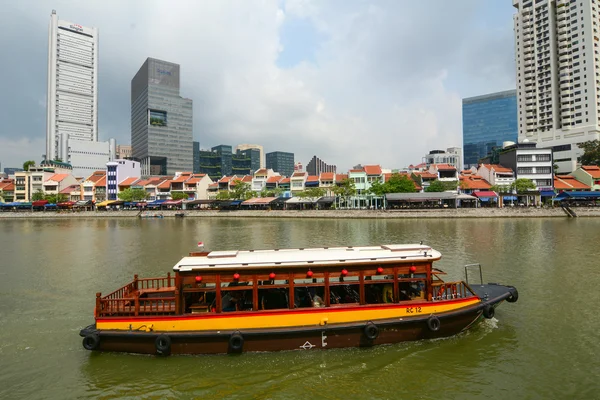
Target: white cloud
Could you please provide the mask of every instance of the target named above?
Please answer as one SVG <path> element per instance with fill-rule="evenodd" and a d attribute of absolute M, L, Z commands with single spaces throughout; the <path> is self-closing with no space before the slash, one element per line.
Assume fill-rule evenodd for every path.
<path fill-rule="evenodd" d="M 72 2 L 56 1 L 54 5 L 60 18 L 100 28 L 100 139 L 113 136 L 123 143 L 129 143 L 130 81 L 147 57 L 160 58 L 181 64 L 182 96 L 194 99 L 194 135 L 204 148 L 220 144 L 261 143 L 267 151 L 292 151 L 305 165 L 313 154 L 344 169 L 358 163 L 379 163 L 388 168 L 395 168 L 418 162 L 430 149 L 461 145 L 461 96 L 457 91 L 456 77 L 483 82 L 493 77 L 501 84 L 514 82 L 511 63 L 493 54 L 509 54 L 512 47 L 512 31 L 494 38 L 496 49 L 486 49 L 486 32 L 472 38 L 469 25 L 480 2 L 467 0 L 458 3 L 444 1 L 413 3 L 390 1 L 366 2 L 287 0 L 282 5 L 279 1 L 133 1 L 113 3 L 108 8 L 105 1 Z M 11 71 L 25 70 L 12 82 L 3 82 L 2 93 L 13 93 L 19 100 L 13 108 L 4 97 L 0 101 L 0 109 L 23 113 L 21 122 L 0 130 L 0 159 L 5 165 L 22 163 L 23 158 L 38 158 L 45 138 L 45 111 L 38 103 L 45 98 L 46 37 L 50 11 L 42 0 L 25 8 L 18 2 L 10 4 L 18 18 L 0 28 L 0 45 L 29 49 L 31 56 L 28 64 L 13 63 L 6 66 Z M 314 63 L 303 63 L 283 70 L 276 65 L 281 50 L 281 28 L 290 16 L 310 21 L 323 39 L 316 50 Z M 2 41 L 1 37 L 20 25 L 24 18 L 34 28 L 25 38 L 10 36 L 10 41 Z M 32 146 L 7 137 L 29 137 L 40 148 L 34 152 Z M 27 93 L 18 92 L 23 82 L 33 71 L 36 77 L 26 85 Z"/>

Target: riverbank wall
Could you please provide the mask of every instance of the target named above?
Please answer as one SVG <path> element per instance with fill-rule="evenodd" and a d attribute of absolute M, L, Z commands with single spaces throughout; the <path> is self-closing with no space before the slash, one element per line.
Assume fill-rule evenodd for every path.
<path fill-rule="evenodd" d="M 326 218 L 368 219 L 453 218 L 546 218 L 551 217 L 569 218 L 561 208 L 534 208 L 517 207 L 513 208 L 444 209 L 370 210 L 237 210 L 230 211 L 210 210 L 169 210 L 155 212 L 166 218 L 176 218 L 176 214 L 184 214 L 186 218 L 217 218 L 221 217 L 236 218 Z M 138 218 L 139 212 L 134 210 L 123 210 L 119 211 L 48 212 L 0 212 L 0 219 L 66 219 L 93 218 Z M 600 207 L 575 207 L 573 209 L 579 217 L 600 217 Z"/>

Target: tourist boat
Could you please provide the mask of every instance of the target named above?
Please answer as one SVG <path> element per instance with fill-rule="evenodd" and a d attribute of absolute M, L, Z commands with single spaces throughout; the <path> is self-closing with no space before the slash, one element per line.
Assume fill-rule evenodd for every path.
<path fill-rule="evenodd" d="M 464 331 L 483 318 L 493 318 L 496 306 L 504 301 L 515 302 L 519 296 L 515 287 L 496 284 L 468 284 L 468 274 L 465 281 L 443 281 L 444 273 L 432 265 L 442 257 L 439 252 L 424 244 L 404 245 L 395 244 L 379 246 L 195 252 L 180 260 L 166 277 L 142 279 L 135 276 L 132 282 L 105 296 L 96 293 L 95 323 L 80 331 L 85 349 L 166 355 L 173 354 L 235 353 L 253 351 L 302 350 L 369 346 L 452 336 Z"/>

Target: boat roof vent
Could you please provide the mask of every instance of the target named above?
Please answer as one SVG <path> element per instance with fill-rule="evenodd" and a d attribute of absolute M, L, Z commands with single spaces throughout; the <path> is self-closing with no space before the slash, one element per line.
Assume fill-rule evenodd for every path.
<path fill-rule="evenodd" d="M 210 252 L 207 256 L 207 258 L 223 258 L 236 257 L 239 251 L 235 250 L 233 251 L 214 251 Z"/>

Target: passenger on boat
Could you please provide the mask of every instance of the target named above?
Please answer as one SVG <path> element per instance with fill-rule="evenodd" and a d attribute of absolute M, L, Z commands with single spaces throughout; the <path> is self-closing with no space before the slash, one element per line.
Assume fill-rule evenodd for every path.
<path fill-rule="evenodd" d="M 236 311 L 241 303 L 241 291 L 230 291 L 225 294 L 222 299 L 222 312 Z"/>

